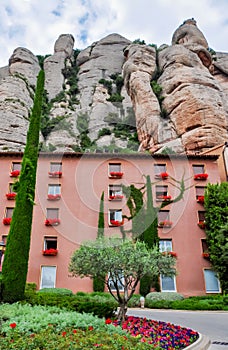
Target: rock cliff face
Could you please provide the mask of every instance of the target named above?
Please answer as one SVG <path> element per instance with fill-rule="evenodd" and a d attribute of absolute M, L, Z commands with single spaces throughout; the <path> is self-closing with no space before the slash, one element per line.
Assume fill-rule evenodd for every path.
<path fill-rule="evenodd" d="M 41 149 L 52 151 L 99 151 L 120 149 L 138 151 L 162 152 L 166 149 L 179 153 L 198 153 L 227 141 L 228 107 L 228 53 L 216 53 L 208 48 L 208 43 L 202 32 L 197 27 L 194 19 L 186 21 L 174 32 L 171 45 L 163 45 L 158 49 L 153 45 L 142 45 L 132 42 L 118 34 L 111 34 L 81 51 L 74 50 L 74 37 L 69 34 L 63 34 L 56 41 L 53 54 L 44 60 L 46 99 L 43 115 L 41 137 Z M 9 66 L 0 68 L 0 150 L 14 150 L 19 151 L 24 149 L 29 120 L 29 114 L 32 106 L 37 74 L 40 68 L 38 58 L 26 48 L 17 48 L 9 60 Z"/>

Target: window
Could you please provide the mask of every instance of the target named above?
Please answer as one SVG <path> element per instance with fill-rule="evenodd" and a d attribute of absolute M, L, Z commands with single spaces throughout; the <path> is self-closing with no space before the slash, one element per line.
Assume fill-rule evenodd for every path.
<path fill-rule="evenodd" d="M 203 186 L 196 186 L 195 189 L 196 193 L 196 197 L 197 201 L 202 202 L 203 204 L 204 200 L 204 195 L 205 187 Z"/>
<path fill-rule="evenodd" d="M 123 224 L 122 214 L 122 210 L 120 209 L 118 210 L 110 210 L 109 213 L 109 224 L 113 226 L 119 226 Z"/>
<path fill-rule="evenodd" d="M 57 249 L 57 237 L 45 236 L 44 239 L 44 250 L 55 249 Z"/>
<path fill-rule="evenodd" d="M 154 174 L 157 175 L 162 174 L 160 173 L 165 173 L 166 171 L 166 164 L 154 164 Z"/>
<path fill-rule="evenodd" d="M 56 274 L 56 266 L 41 266 L 41 278 L 40 289 L 45 288 L 55 288 Z"/>
<path fill-rule="evenodd" d="M 205 222 L 205 211 L 198 211 L 198 214 L 199 222 Z"/>
<path fill-rule="evenodd" d="M 47 208 L 47 216 L 46 214 L 47 219 L 58 219 L 59 217 L 59 209 L 57 208 Z"/>
<path fill-rule="evenodd" d="M 13 162 L 12 165 L 12 170 L 10 171 L 17 171 L 15 170 L 21 171 L 21 162 Z"/>
<path fill-rule="evenodd" d="M 122 186 L 120 185 L 109 185 L 109 199 L 112 200 L 121 200 L 123 198 L 122 191 Z"/>
<path fill-rule="evenodd" d="M 121 170 L 121 163 L 110 163 L 109 166 L 109 173 L 114 172 L 120 172 Z"/>
<path fill-rule="evenodd" d="M 119 291 L 123 291 L 124 289 L 124 277 L 122 271 L 121 271 L 116 275 L 111 276 L 109 273 L 109 285 L 111 289 L 111 290 L 115 291 L 116 289 L 115 284 L 117 284 L 118 288 Z"/>
<path fill-rule="evenodd" d="M 14 208 L 11 208 L 7 207 L 6 210 L 5 214 L 5 218 L 12 218 L 13 214 L 13 212 Z"/>
<path fill-rule="evenodd" d="M 167 210 L 162 210 L 158 212 L 158 226 L 161 227 L 166 227 L 168 228 L 172 226 L 172 222 L 170 220 L 170 212 Z"/>
<path fill-rule="evenodd" d="M 213 270 L 209 269 L 205 269 L 204 271 L 204 275 L 206 290 L 207 293 L 219 293 L 220 291 L 220 285 L 219 280 L 216 273 Z"/>
<path fill-rule="evenodd" d="M 205 173 L 205 169 L 204 165 L 192 165 L 194 175 L 201 174 Z"/>
<path fill-rule="evenodd" d="M 61 185 L 57 184 L 59 185 L 48 185 L 48 199 L 51 200 L 56 200 L 61 198 Z"/>
<path fill-rule="evenodd" d="M 163 200 L 168 198 L 168 186 L 157 186 L 156 184 L 156 200 Z"/>
<path fill-rule="evenodd" d="M 9 192 L 7 193 L 15 193 L 15 189 L 14 191 L 13 186 L 15 184 L 11 183 L 9 185 Z"/>
<path fill-rule="evenodd" d="M 160 276 L 161 290 L 163 292 L 171 292 L 176 291 L 176 281 L 175 276 L 168 276 L 162 275 Z"/>
<path fill-rule="evenodd" d="M 201 240 L 202 248 L 203 253 L 207 253 L 208 251 L 208 246 L 206 240 L 207 239 L 203 239 Z"/>
<path fill-rule="evenodd" d="M 162 252 L 171 252 L 172 250 L 172 240 L 160 240 L 159 243 L 159 251 Z"/>
<path fill-rule="evenodd" d="M 51 173 L 58 172 L 62 172 L 62 163 L 60 162 L 51 162 L 50 165 L 50 171 Z"/>

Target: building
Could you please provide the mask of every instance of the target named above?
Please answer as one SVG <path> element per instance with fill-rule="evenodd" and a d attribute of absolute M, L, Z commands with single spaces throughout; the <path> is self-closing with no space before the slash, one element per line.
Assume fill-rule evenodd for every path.
<path fill-rule="evenodd" d="M 160 211 L 158 216 L 160 245 L 161 251 L 170 251 L 176 258 L 177 276 L 172 278 L 160 277 L 161 291 L 176 291 L 186 296 L 220 292 L 219 282 L 211 267 L 206 246 L 204 226 L 204 189 L 207 183 L 219 183 L 220 179 L 217 161 L 218 155 L 153 155 L 137 153 L 128 154 L 88 153 L 83 154 L 73 153 L 41 153 L 38 161 L 36 190 L 29 263 L 27 282 L 36 282 L 37 288 L 51 287 L 68 288 L 75 292 L 79 291 L 92 292 L 92 281 L 88 279 L 73 278 L 68 271 L 68 265 L 72 254 L 80 245 L 82 241 L 96 239 L 100 199 L 104 190 L 105 224 L 105 235 L 120 234 L 119 226 L 123 224 L 126 229 L 131 228 L 131 222 L 123 221 L 122 216 L 128 213 L 126 199 L 122 193 L 122 184 L 140 186 L 145 182 L 145 175 L 150 175 L 153 191 L 154 205 L 159 205 L 163 199 L 168 200 L 177 196 L 179 192 L 176 180 L 180 181 L 184 176 L 186 188 L 183 199 L 174 204 L 170 204 Z M 1 172 L 0 181 L 0 214 L 2 218 L 0 235 L 5 244 L 15 204 L 15 195 L 11 186 L 20 173 L 23 153 L 3 152 L 0 155 Z"/>

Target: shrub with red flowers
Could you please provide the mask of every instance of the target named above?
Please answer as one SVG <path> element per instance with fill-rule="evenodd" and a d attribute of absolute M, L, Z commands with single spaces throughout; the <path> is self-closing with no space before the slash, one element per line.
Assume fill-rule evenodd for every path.
<path fill-rule="evenodd" d="M 56 226 L 60 224 L 60 219 L 55 218 L 53 219 L 46 219 L 45 221 L 45 225 L 48 226 Z"/>
<path fill-rule="evenodd" d="M 163 172 L 159 174 L 154 175 L 156 176 L 154 177 L 158 179 L 163 179 L 163 180 L 168 178 L 168 176 L 169 176 L 167 172 Z"/>
<path fill-rule="evenodd" d="M 62 177 L 62 172 L 58 171 L 54 171 L 56 172 L 50 172 L 48 173 L 49 177 L 60 178 Z"/>
<path fill-rule="evenodd" d="M 122 178 L 123 174 L 123 172 L 110 172 L 109 175 L 111 178 Z"/>
<path fill-rule="evenodd" d="M 15 199 L 16 195 L 16 193 L 12 192 L 6 194 L 6 198 L 9 200 L 11 200 Z"/>
<path fill-rule="evenodd" d="M 194 176 L 194 180 L 206 180 L 208 178 L 208 174 L 206 173 L 203 173 L 199 174 L 195 174 Z"/>
<path fill-rule="evenodd" d="M 49 249 L 43 250 L 43 255 L 50 256 L 56 256 L 58 252 L 58 250 L 56 249 L 51 248 Z"/>
<path fill-rule="evenodd" d="M 60 194 L 52 195 L 54 194 L 48 194 L 48 200 L 58 200 L 62 197 L 61 196 Z"/>
<path fill-rule="evenodd" d="M 20 175 L 20 171 L 18 170 L 13 170 L 10 174 L 11 177 L 18 177 Z"/>
<path fill-rule="evenodd" d="M 10 225 L 10 224 L 12 220 L 12 218 L 6 217 L 7 218 L 3 218 L 3 224 L 6 225 Z"/>

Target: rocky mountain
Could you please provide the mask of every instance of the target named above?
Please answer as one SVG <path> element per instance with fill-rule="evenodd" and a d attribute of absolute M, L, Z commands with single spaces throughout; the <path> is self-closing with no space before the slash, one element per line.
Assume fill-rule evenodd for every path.
<path fill-rule="evenodd" d="M 163 45 L 158 48 L 154 44 L 148 45 L 139 40 L 132 42 L 118 34 L 111 34 L 81 51 L 74 49 L 74 37 L 69 34 L 63 34 L 56 41 L 53 54 L 46 57 L 36 56 L 26 48 L 17 48 L 10 57 L 8 66 L 0 68 L 0 151 L 21 151 L 25 145 L 30 112 L 32 106 L 37 74 L 41 66 L 45 72 L 45 86 L 46 92 L 44 98 L 40 146 L 42 151 L 110 151 L 114 150 L 162 152 L 166 151 L 180 153 L 199 153 L 227 141 L 228 109 L 228 53 L 219 53 L 209 49 L 207 41 L 203 34 L 198 28 L 194 19 L 189 19 L 175 30 L 170 45 Z"/>

